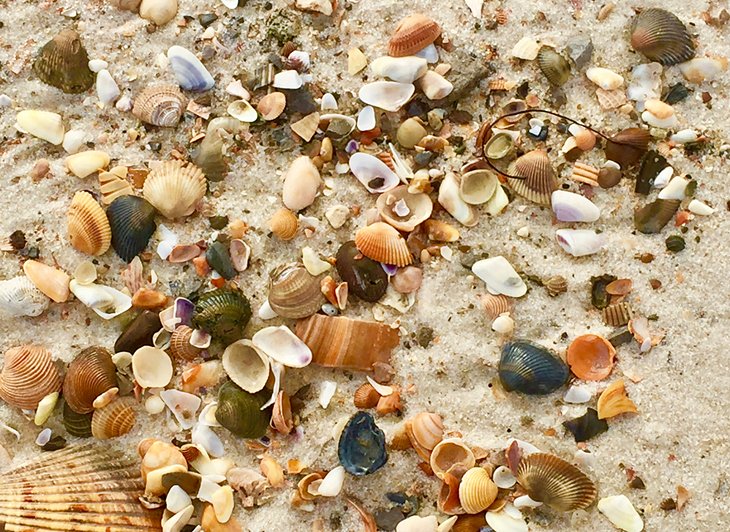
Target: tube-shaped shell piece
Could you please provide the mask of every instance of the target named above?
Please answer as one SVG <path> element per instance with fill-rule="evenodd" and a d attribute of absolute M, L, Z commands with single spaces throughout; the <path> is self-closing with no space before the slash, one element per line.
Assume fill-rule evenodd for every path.
<path fill-rule="evenodd" d="M 312 276 L 301 263 L 292 263 L 277 267 L 270 273 L 268 301 L 274 311 L 281 316 L 291 318 L 302 318 L 310 316 L 318 311 L 325 300 L 320 288 L 320 282 L 321 276 Z"/>
<path fill-rule="evenodd" d="M 130 397 L 123 397 L 115 400 L 106 406 L 94 411 L 91 424 L 92 434 L 97 439 L 104 440 L 122 436 L 130 432 L 134 425 L 136 420 L 135 405 L 134 400 Z"/>
<path fill-rule="evenodd" d="M 518 194 L 533 202 L 544 205 L 549 205 L 552 192 L 558 188 L 558 184 L 555 172 L 547 154 L 544 150 L 533 150 L 523 155 L 511 164 L 509 170 L 509 174 L 524 177 L 524 179 L 508 178 L 508 182 L 514 191 Z"/>
<path fill-rule="evenodd" d="M 467 514 L 475 514 L 486 510 L 495 500 L 499 490 L 490 477 L 489 472 L 480 467 L 473 467 L 464 474 L 459 485 L 459 499 L 462 507 Z"/>
<path fill-rule="evenodd" d="M 67 215 L 69 239 L 73 247 L 81 252 L 93 255 L 101 255 L 109 249 L 111 242 L 111 229 L 106 214 L 90 193 L 83 191 L 79 191 L 74 195 Z"/>
<path fill-rule="evenodd" d="M 153 85 L 145 88 L 136 96 L 132 112 L 134 116 L 146 123 L 160 127 L 175 127 L 179 122 L 187 106 L 187 99 L 177 87 L 173 85 Z"/>
<path fill-rule="evenodd" d="M 389 42 L 389 55 L 395 57 L 412 56 L 436 40 L 441 35 L 441 28 L 437 23 L 425 15 L 419 14 L 413 14 L 401 20 L 395 30 Z"/>
<path fill-rule="evenodd" d="M 430 456 L 430 466 L 436 476 L 443 480 L 446 474 L 454 472 L 468 470 L 474 466 L 476 462 L 473 452 L 460 438 L 448 438 L 439 442 L 433 449 Z"/>
<path fill-rule="evenodd" d="M 34 260 L 27 260 L 23 265 L 23 270 L 30 281 L 42 292 L 56 302 L 64 302 L 68 300 L 70 293 L 69 288 L 70 276 L 63 271 Z"/>
<path fill-rule="evenodd" d="M 89 58 L 78 33 L 73 30 L 67 29 L 62 31 L 50 41 L 44 45 L 34 63 L 33 70 L 44 83 L 55 87 L 69 94 L 77 94 L 87 91 L 94 83 L 94 75 L 88 66 Z"/>
<path fill-rule="evenodd" d="M 383 222 L 376 222 L 376 223 L 366 226 L 358 230 L 355 236 L 355 242 L 357 249 L 367 257 L 379 262 L 387 264 L 392 264 L 401 267 L 406 266 L 412 263 L 413 259 L 407 244 L 405 240 L 395 228 Z"/>
<path fill-rule="evenodd" d="M 173 219 L 184 217 L 193 213 L 197 204 L 205 195 L 207 183 L 203 172 L 195 165 L 178 161 L 168 161 L 149 172 L 143 188 L 144 197 L 166 218 Z"/>
<path fill-rule="evenodd" d="M 0 398 L 12 406 L 23 409 L 34 410 L 40 401 L 47 395 L 61 390 L 62 380 L 58 370 L 52 360 L 50 351 L 43 347 L 36 345 L 24 345 L 7 350 L 4 355 L 4 366 L 0 378 Z"/>
<path fill-rule="evenodd" d="M 656 8 L 649 8 L 641 11 L 633 20 L 631 31 L 631 44 L 634 49 L 652 61 L 656 61 L 664 65 L 669 66 L 684 62 L 693 58 L 695 54 L 694 44 L 685 26 L 677 16 L 667 10 Z"/>
<path fill-rule="evenodd" d="M 522 458 L 519 464 L 516 475 L 519 483 L 533 500 L 545 503 L 558 511 L 569 511 L 586 508 L 592 504 L 595 499 L 597 492 L 595 485 L 586 475 L 573 465 L 558 457 L 547 453 L 533 453 Z"/>
<path fill-rule="evenodd" d="M 81 351 L 69 365 L 64 379 L 63 388 L 64 399 L 70 408 L 75 412 L 81 414 L 86 414 L 94 411 L 93 402 L 97 397 L 111 388 L 117 386 L 116 373 L 116 368 L 112 360 L 111 353 L 101 346 L 92 346 Z"/>

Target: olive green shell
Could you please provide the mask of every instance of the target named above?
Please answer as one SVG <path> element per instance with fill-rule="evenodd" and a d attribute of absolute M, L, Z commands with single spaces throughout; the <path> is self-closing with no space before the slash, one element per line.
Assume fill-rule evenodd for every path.
<path fill-rule="evenodd" d="M 560 54 L 550 47 L 544 46 L 538 51 L 537 61 L 541 71 L 552 85 L 557 86 L 561 86 L 567 82 L 570 77 L 570 66 L 567 60 Z"/>
<path fill-rule="evenodd" d="M 43 82 L 59 89 L 68 94 L 75 94 L 84 92 L 91 88 L 94 83 L 94 75 L 88 66 L 89 58 L 77 32 L 68 29 L 63 31 L 42 47 L 33 66 L 33 70 Z"/>
<path fill-rule="evenodd" d="M 229 380 L 221 386 L 218 396 L 218 405 L 215 416 L 217 421 L 224 427 L 236 435 L 243 438 L 259 438 L 265 435 L 271 419 L 272 408 L 261 409 L 268 399 L 269 393 L 265 390 L 252 394 L 245 391 Z"/>
<path fill-rule="evenodd" d="M 84 414 L 75 413 L 66 402 L 64 402 L 63 413 L 63 423 L 69 435 L 80 438 L 88 438 L 92 436 L 91 425 L 92 413 Z"/>
<path fill-rule="evenodd" d="M 656 199 L 656 200 L 640 208 L 635 212 L 634 221 L 636 229 L 645 234 L 652 234 L 659 233 L 662 229 L 674 216 L 678 209 L 680 204 L 680 200 L 662 199 Z"/>
<path fill-rule="evenodd" d="M 227 345 L 243 337 L 244 330 L 252 315 L 251 307 L 247 298 L 240 290 L 231 288 L 220 288 L 201 295 L 196 305 L 193 320 L 194 327 L 204 330 L 211 334 L 213 338 Z"/>

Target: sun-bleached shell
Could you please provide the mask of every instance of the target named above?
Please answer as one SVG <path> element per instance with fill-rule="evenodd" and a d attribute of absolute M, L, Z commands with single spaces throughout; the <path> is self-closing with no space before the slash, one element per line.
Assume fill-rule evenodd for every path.
<path fill-rule="evenodd" d="M 96 79 L 96 89 L 99 100 L 104 107 L 113 103 L 117 100 L 121 93 L 120 89 L 108 70 L 104 69 L 98 72 Z"/>
<path fill-rule="evenodd" d="M 36 287 L 27 276 L 19 276 L 6 280 L 0 281 L 0 310 L 2 314 L 14 317 L 26 316 L 33 317 L 38 316 L 49 307 L 50 299 L 38 289 Z"/>
<path fill-rule="evenodd" d="M 644 528 L 643 520 L 630 501 L 625 495 L 614 495 L 605 497 L 599 500 L 597 506 L 598 510 L 605 515 L 614 526 L 626 532 L 641 532 Z"/>
<path fill-rule="evenodd" d="M 599 234 L 592 230 L 562 229 L 556 230 L 556 238 L 558 243 L 563 250 L 573 256 L 578 257 L 594 254 L 600 251 L 606 243 L 606 238 L 604 234 Z"/>
<path fill-rule="evenodd" d="M 467 172 L 461 176 L 460 185 L 460 195 L 465 202 L 474 205 L 479 205 L 485 203 L 491 199 L 499 185 L 499 181 L 494 173 L 486 169 L 478 169 Z"/>
<path fill-rule="evenodd" d="M 128 171 L 127 167 L 121 166 L 117 166 L 106 172 L 99 172 L 98 177 L 100 190 L 103 204 L 110 205 L 115 199 L 123 195 L 130 195 L 134 193 L 132 186 L 126 179 Z"/>
<path fill-rule="evenodd" d="M 68 236 L 72 246 L 79 251 L 92 255 L 101 255 L 107 251 L 111 244 L 111 228 L 105 213 L 90 193 L 83 191 L 78 191 L 74 196 L 70 205 L 67 217 Z"/>
<path fill-rule="evenodd" d="M 306 156 L 301 156 L 294 160 L 284 176 L 282 196 L 284 205 L 289 209 L 295 212 L 302 210 L 311 205 L 318 193 L 322 183 L 319 171 L 310 158 Z"/>
<path fill-rule="evenodd" d="M 178 0 L 142 0 L 141 4 L 139 7 L 139 16 L 144 19 L 151 21 L 158 26 L 162 26 L 171 21 L 176 16 L 178 9 Z"/>
<path fill-rule="evenodd" d="M 250 393 L 258 392 L 264 387 L 269 377 L 270 367 L 269 359 L 265 354 L 255 347 L 251 341 L 243 339 L 233 343 L 226 348 L 222 357 L 223 367 L 231 380 L 244 390 Z"/>
<path fill-rule="evenodd" d="M 309 347 L 286 326 L 272 326 L 260 330 L 253 336 L 251 342 L 254 347 L 260 350 L 273 360 L 282 364 L 288 367 L 299 368 L 307 366 L 312 360 L 312 352 Z"/>
<path fill-rule="evenodd" d="M 136 405 L 133 398 L 129 397 L 123 397 L 113 401 L 105 407 L 95 410 L 92 417 L 91 426 L 92 434 L 96 439 L 105 440 L 122 436 L 130 432 L 136 421 Z"/>
<path fill-rule="evenodd" d="M 518 482 L 532 499 L 546 504 L 559 511 L 570 511 L 578 509 L 584 509 L 591 505 L 595 499 L 597 492 L 595 485 L 586 475 L 573 465 L 558 457 L 547 453 L 534 453 L 521 458 L 516 474 Z"/>
<path fill-rule="evenodd" d="M 91 309 L 98 315 L 104 319 L 111 319 L 125 312 L 131 308 L 132 304 L 132 298 L 128 295 L 114 288 L 107 286 L 92 283 L 88 284 L 81 284 L 73 278 L 69 284 L 70 291 L 75 295 L 78 300 Z"/>
<path fill-rule="evenodd" d="M 227 113 L 234 118 L 242 122 L 247 123 L 255 122 L 258 118 L 258 113 L 247 100 L 237 100 L 230 103 L 227 108 Z"/>
<path fill-rule="evenodd" d="M 401 231 L 411 232 L 419 225 L 430 217 L 433 209 L 433 204 L 429 196 L 424 193 L 409 193 L 407 185 L 402 185 L 380 195 L 376 202 L 376 206 L 381 217 L 384 221 Z"/>
<path fill-rule="evenodd" d="M 264 96 L 263 96 L 257 105 L 257 110 L 263 119 L 267 121 L 275 120 L 277 118 L 284 112 L 286 105 L 286 97 L 284 93 L 280 92 L 273 92 Z"/>
<path fill-rule="evenodd" d="M 176 160 L 174 161 L 167 161 L 152 170 L 148 175 L 143 188 L 144 197 L 151 204 L 164 216 L 169 219 L 175 219 L 190 215 L 194 212 L 196 206 L 205 194 L 207 183 L 203 172 L 195 165 Z"/>
<path fill-rule="evenodd" d="M 462 508 L 469 514 L 475 514 L 487 509 L 495 500 L 499 490 L 490 477 L 489 472 L 480 467 L 474 467 L 467 470 L 463 476 L 459 485 L 459 498 Z"/>
<path fill-rule="evenodd" d="M 384 222 L 377 222 L 359 229 L 355 235 L 355 242 L 357 249 L 367 257 L 379 262 L 386 264 L 392 264 L 401 267 L 406 266 L 412 263 L 413 259 L 407 244 L 405 240 L 396 229 Z"/>
<path fill-rule="evenodd" d="M 116 376 L 116 367 L 112 361 L 111 352 L 100 346 L 92 346 L 81 351 L 70 363 L 64 378 L 63 389 L 64 398 L 69 407 L 78 414 L 87 414 L 93 412 L 94 408 L 93 403 L 98 396 L 117 385 Z"/>
<path fill-rule="evenodd" d="M 528 36 L 524 36 L 514 46 L 511 52 L 512 57 L 529 61 L 535 60 L 542 46 L 532 38 Z"/>
<path fill-rule="evenodd" d="M 558 188 L 558 184 L 554 169 L 547 154 L 544 150 L 533 150 L 520 157 L 509 166 L 509 174 L 523 177 L 524 179 L 508 178 L 508 182 L 515 192 L 529 200 L 542 205 L 549 205 L 552 192 Z"/>
<path fill-rule="evenodd" d="M 728 70 L 728 61 L 726 57 L 716 58 L 702 57 L 693 59 L 679 65 L 680 71 L 685 78 L 692 83 L 700 84 L 706 81 L 711 81 L 716 79 L 724 72 Z"/>
<path fill-rule="evenodd" d="M 366 153 L 358 152 L 351 156 L 349 162 L 350 169 L 353 174 L 367 189 L 370 193 L 382 193 L 394 188 L 400 183 L 400 179 L 397 174 L 390 169 L 383 161 L 376 157 Z"/>
<path fill-rule="evenodd" d="M 454 88 L 452 83 L 436 72 L 432 70 L 429 70 L 415 82 L 417 86 L 429 100 L 440 100 L 450 95 Z"/>
<path fill-rule="evenodd" d="M 511 297 L 521 297 L 526 293 L 527 287 L 523 280 L 517 273 L 507 259 L 502 256 L 496 256 L 478 261 L 472 265 L 472 272 L 485 282 L 489 291 L 496 295 L 502 294 Z"/>
<path fill-rule="evenodd" d="M 401 20 L 395 30 L 389 42 L 389 55 L 395 57 L 399 57 L 412 55 L 434 42 L 441 35 L 441 29 L 437 23 L 425 15 L 419 14 L 412 14 Z"/>
<path fill-rule="evenodd" d="M 162 350 L 155 347 L 145 346 L 136 350 L 132 357 L 132 369 L 135 380 L 142 388 L 163 388 L 168 385 L 172 379 L 173 373 L 173 366 L 170 357 Z"/>
<path fill-rule="evenodd" d="M 413 56 L 397 57 L 384 56 L 374 60 L 370 65 L 372 72 L 377 76 L 387 78 L 393 81 L 404 83 L 412 83 L 417 79 L 423 76 L 428 69 L 428 64 L 426 60 L 422 58 Z"/>
<path fill-rule="evenodd" d="M 618 89 L 624 85 L 624 78 L 620 75 L 609 69 L 600 67 L 591 67 L 586 70 L 586 77 L 596 85 L 605 90 L 609 91 Z"/>
<path fill-rule="evenodd" d="M 160 391 L 161 399 L 173 414 L 183 430 L 190 430 L 195 424 L 196 414 L 202 402 L 200 396 L 174 389 Z"/>
<path fill-rule="evenodd" d="M 15 128 L 19 131 L 29 134 L 58 146 L 63 142 L 65 130 L 62 117 L 56 113 L 46 111 L 34 110 L 24 110 L 17 113 Z"/>
<path fill-rule="evenodd" d="M 478 220 L 477 212 L 473 206 L 464 201 L 460 192 L 460 181 L 454 173 L 448 172 L 444 178 L 440 186 L 438 196 L 438 203 L 461 224 L 467 227 L 471 227 L 477 224 Z"/>
<path fill-rule="evenodd" d="M 73 154 L 68 156 L 65 161 L 65 165 L 69 172 L 80 178 L 85 178 L 94 173 L 108 166 L 110 162 L 110 157 L 106 152 L 95 150 L 90 150 Z"/>
<path fill-rule="evenodd" d="M 599 219 L 600 211 L 589 199 L 582 195 L 563 190 L 557 190 L 552 193 L 551 199 L 552 209 L 559 221 L 568 222 L 593 222 Z"/>
<path fill-rule="evenodd" d="M 174 45 L 168 50 L 167 55 L 179 85 L 183 89 L 198 92 L 210 90 L 216 82 L 205 67 L 195 55 L 187 49 L 177 45 Z M 152 0 L 144 0 L 148 2 Z"/>
<path fill-rule="evenodd" d="M 403 83 L 392 81 L 376 81 L 362 86 L 358 92 L 358 96 L 361 101 L 368 105 L 391 112 L 396 112 L 406 103 L 410 100 L 415 91 L 415 86 L 410 83 Z"/>
<path fill-rule="evenodd" d="M 187 99 L 177 87 L 173 85 L 153 85 L 144 88 L 135 98 L 132 112 L 134 116 L 146 123 L 161 127 L 175 127 L 179 122 L 187 106 Z"/>
<path fill-rule="evenodd" d="M 8 349 L 4 354 L 4 366 L 0 378 L 0 398 L 12 406 L 23 409 L 34 410 L 42 399 L 52 393 L 61 391 L 63 381 L 60 374 L 52 359 L 50 351 L 42 346 L 29 344 Z"/>

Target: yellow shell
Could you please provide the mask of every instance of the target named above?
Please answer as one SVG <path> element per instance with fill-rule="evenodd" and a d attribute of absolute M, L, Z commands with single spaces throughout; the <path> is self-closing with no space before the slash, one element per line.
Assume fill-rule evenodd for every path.
<path fill-rule="evenodd" d="M 524 177 L 524 179 L 508 178 L 509 184 L 516 193 L 533 202 L 544 205 L 550 205 L 552 192 L 558 188 L 558 184 L 554 170 L 546 152 L 542 150 L 533 150 L 521 156 L 509 166 L 509 174 Z"/>
<path fill-rule="evenodd" d="M 555 509 L 562 511 L 568 511 L 587 508 L 595 499 L 597 492 L 595 485 L 586 475 L 573 465 L 558 457 L 547 453 L 533 453 L 522 458 L 519 464 L 516 476 L 519 483 L 533 500 L 545 503 Z"/>
<path fill-rule="evenodd" d="M 422 412 L 406 422 L 405 426 L 406 434 L 412 446 L 421 458 L 427 461 L 430 459 L 431 452 L 438 443 L 442 441 L 444 429 L 442 419 L 438 414 L 427 412 Z"/>
<path fill-rule="evenodd" d="M 293 239 L 296 235 L 298 227 L 298 218 L 293 212 L 285 208 L 281 208 L 271 217 L 268 223 L 269 228 L 279 239 L 286 241 Z"/>
<path fill-rule="evenodd" d="M 430 18 L 420 14 L 413 14 L 401 20 L 390 40 L 389 45 L 389 56 L 398 57 L 413 55 L 435 41 L 441 35 L 441 30 L 438 24 Z"/>
<path fill-rule="evenodd" d="M 471 449 L 459 438 L 449 438 L 443 440 L 436 445 L 433 449 L 430 456 L 430 466 L 436 476 L 443 480 L 446 474 L 460 469 L 465 470 L 471 469 L 476 463 L 475 457 Z"/>
<path fill-rule="evenodd" d="M 459 497 L 462 507 L 467 514 L 475 514 L 484 511 L 493 503 L 497 496 L 498 488 L 491 479 L 489 473 L 484 469 L 480 467 L 473 467 L 466 472 L 462 478 L 459 487 Z"/>
<path fill-rule="evenodd" d="M 367 257 L 379 262 L 394 265 L 401 267 L 406 266 L 412 263 L 412 257 L 405 240 L 396 229 L 384 222 L 377 222 L 359 229 L 355 236 L 355 242 L 357 249 Z"/>
<path fill-rule="evenodd" d="M 187 106 L 187 100 L 177 86 L 171 85 L 156 85 L 147 87 L 140 92 L 135 99 L 134 106 L 132 110 L 134 116 L 146 123 L 161 127 L 175 127 L 179 122 Z"/>
<path fill-rule="evenodd" d="M 77 94 L 87 91 L 94 83 L 94 75 L 88 66 L 89 58 L 77 32 L 73 30 L 68 29 L 62 31 L 55 37 L 43 46 L 33 66 L 34 71 L 43 82 L 60 89 L 64 92 L 70 94 Z"/>
<path fill-rule="evenodd" d="M 128 397 L 123 397 L 113 401 L 108 405 L 100 409 L 94 411 L 91 424 L 92 434 L 96 439 L 105 440 L 121 436 L 127 434 L 134 426 L 136 419 L 134 399 Z"/>
<path fill-rule="evenodd" d="M 150 172 L 145 181 L 143 189 L 143 195 L 162 215 L 169 219 L 175 219 L 190 215 L 194 212 L 196 206 L 205 194 L 207 183 L 203 172 L 196 166 L 190 163 L 185 163 L 181 161 L 167 161 Z"/>
<path fill-rule="evenodd" d="M 597 402 L 598 419 L 604 419 L 613 417 L 623 413 L 637 413 L 638 410 L 635 404 L 627 396 L 623 380 L 618 380 L 607 387 L 601 394 Z"/>
<path fill-rule="evenodd" d="M 43 347 L 36 345 L 25 345 L 9 349 L 4 355 L 4 366 L 0 378 L 0 399 L 15 407 L 30 410 L 34 410 L 42 399 L 49 394 L 60 391 L 62 386 L 62 379 L 57 368 L 52 360 L 50 351 Z"/>
<path fill-rule="evenodd" d="M 111 229 L 106 214 L 90 193 L 83 191 L 78 191 L 73 198 L 67 215 L 69 238 L 72 246 L 81 252 L 93 255 L 101 255 L 109 249 L 111 242 Z"/>
<path fill-rule="evenodd" d="M 56 302 L 64 302 L 68 300 L 70 292 L 69 288 L 70 276 L 63 271 L 34 260 L 28 260 L 23 265 L 23 269 L 26 275 L 35 286 L 42 292 Z"/>
<path fill-rule="evenodd" d="M 68 366 L 63 385 L 63 395 L 70 408 L 78 414 L 85 414 L 90 413 L 94 410 L 93 403 L 98 396 L 110 389 L 117 386 L 116 369 L 109 351 L 99 346 L 92 346 L 81 351 Z"/>
<path fill-rule="evenodd" d="M 170 340 L 170 352 L 173 357 L 179 360 L 185 360 L 189 361 L 195 359 L 201 353 L 202 349 L 195 346 L 190 343 L 190 340 L 193 334 L 193 329 L 185 325 L 179 325 L 172 334 Z"/>
<path fill-rule="evenodd" d="M 430 239 L 436 242 L 454 242 L 458 240 L 460 236 L 458 229 L 443 221 L 430 219 L 424 222 L 424 226 L 427 234 Z"/>

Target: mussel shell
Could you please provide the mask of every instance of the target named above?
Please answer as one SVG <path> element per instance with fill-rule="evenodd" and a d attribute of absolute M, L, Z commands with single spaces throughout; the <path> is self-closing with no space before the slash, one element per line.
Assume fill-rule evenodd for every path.
<path fill-rule="evenodd" d="M 605 147 L 605 152 L 606 158 L 619 164 L 622 170 L 624 170 L 638 162 L 647 151 L 651 136 L 647 129 L 635 128 L 628 128 L 621 131 L 608 140 Z"/>
<path fill-rule="evenodd" d="M 258 392 L 254 394 L 248 393 L 230 381 L 221 386 L 218 396 L 218 405 L 215 416 L 217 421 L 224 427 L 236 435 L 243 438 L 259 438 L 265 435 L 271 419 L 272 408 L 261 409 L 268 399 L 269 394 L 265 391 Z"/>
<path fill-rule="evenodd" d="M 76 412 L 65 401 L 63 409 L 63 424 L 68 434 L 75 437 L 84 438 L 88 438 L 92 436 L 91 425 L 92 413 L 80 414 Z"/>
<path fill-rule="evenodd" d="M 100 346 L 92 346 L 81 351 L 72 361 L 69 365 L 64 379 L 63 392 L 66 403 L 71 409 L 80 414 L 86 414 L 94 411 L 93 402 L 98 396 L 117 385 L 116 376 L 116 368 L 112 360 L 111 353 L 106 349 Z"/>
<path fill-rule="evenodd" d="M 560 54 L 550 47 L 544 46 L 540 48 L 537 57 L 537 61 L 540 69 L 551 84 L 555 86 L 561 86 L 567 82 L 570 77 L 570 66 L 567 60 Z"/>
<path fill-rule="evenodd" d="M 616 276 L 609 274 L 602 274 L 604 275 L 591 277 L 591 303 L 595 308 L 600 310 L 606 308 L 610 302 L 610 296 L 607 291 L 606 288 L 610 283 L 617 280 Z"/>
<path fill-rule="evenodd" d="M 129 262 L 136 256 L 145 249 L 152 235 L 157 228 L 154 219 L 156 211 L 153 206 L 143 198 L 130 195 L 125 195 L 117 198 L 109 205 L 107 212 L 112 234 L 111 245 L 122 260 Z"/>
<path fill-rule="evenodd" d="M 216 241 L 207 248 L 206 253 L 206 259 L 209 265 L 222 277 L 227 280 L 233 279 L 237 273 L 232 263 L 228 247 L 220 242 Z"/>
<path fill-rule="evenodd" d="M 296 319 L 310 316 L 316 313 L 326 301 L 321 290 L 320 276 L 312 276 L 301 263 L 292 263 L 277 267 L 270 274 L 268 301 L 271 307 L 279 316 Z"/>
<path fill-rule="evenodd" d="M 642 233 L 647 234 L 654 234 L 659 233 L 666 224 L 670 221 L 677 211 L 680 204 L 680 200 L 657 199 L 635 211 L 634 222 L 636 229 Z"/>
<path fill-rule="evenodd" d="M 388 285 L 388 277 L 381 264 L 363 255 L 356 247 L 354 241 L 347 241 L 339 249 L 336 256 L 336 268 L 339 275 L 348 285 L 348 291 L 364 301 L 373 302 L 379 301 L 385 295 Z"/>
<path fill-rule="evenodd" d="M 608 430 L 608 425 L 605 419 L 599 419 L 597 411 L 589 407 L 584 415 L 564 422 L 562 423 L 565 428 L 570 431 L 577 443 L 586 441 Z"/>
<path fill-rule="evenodd" d="M 371 475 L 386 464 L 388 457 L 385 445 L 385 436 L 383 432 L 375 423 L 373 416 L 369 412 L 359 411 L 351 417 L 341 433 L 338 445 L 338 455 L 341 465 L 350 473 L 356 476 Z"/>
<path fill-rule="evenodd" d="M 498 370 L 501 383 L 507 391 L 514 391 L 531 395 L 543 395 L 551 393 L 560 387 L 568 380 L 569 370 L 566 364 L 546 348 L 525 340 L 516 340 L 507 343 L 503 346 Z"/>
<path fill-rule="evenodd" d="M 214 339 L 226 344 L 230 344 L 242 338 L 244 330 L 252 315 L 251 307 L 247 298 L 240 290 L 232 288 L 220 288 L 201 295 L 195 307 L 193 318 L 193 324 L 195 328 L 203 329 L 212 335 Z"/>
<path fill-rule="evenodd" d="M 687 61 L 693 58 L 695 54 L 694 44 L 685 26 L 677 16 L 667 10 L 656 8 L 642 10 L 634 19 L 631 30 L 631 44 L 633 48 L 652 61 L 656 61 L 666 66 L 670 66 Z"/>
<path fill-rule="evenodd" d="M 540 501 L 560 511 L 569 511 L 586 508 L 592 504 L 597 494 L 596 486 L 583 472 L 568 462 L 550 454 L 544 453 L 533 453 L 522 458 L 517 469 L 516 476 L 520 485 L 533 500 Z"/>
<path fill-rule="evenodd" d="M 94 75 L 88 66 L 89 58 L 77 32 L 68 29 L 61 32 L 42 47 L 33 66 L 33 70 L 42 82 L 57 88 L 68 94 L 76 94 L 84 92 L 91 88 L 94 83 Z"/>
<path fill-rule="evenodd" d="M 115 353 L 124 352 L 133 353 L 141 347 L 153 345 L 153 335 L 160 330 L 162 326 L 158 313 L 147 310 L 144 310 L 132 321 L 127 326 L 117 339 L 114 345 L 114 349 Z"/>

